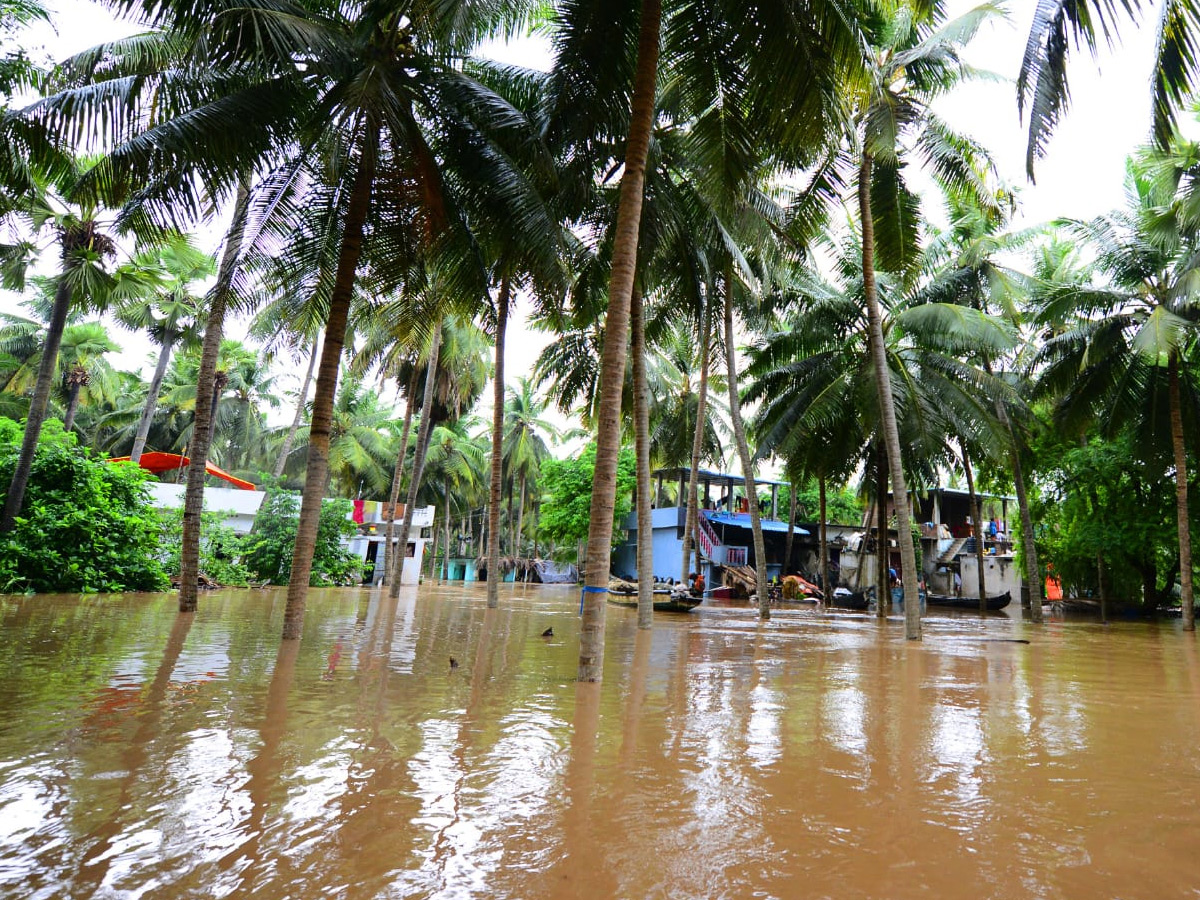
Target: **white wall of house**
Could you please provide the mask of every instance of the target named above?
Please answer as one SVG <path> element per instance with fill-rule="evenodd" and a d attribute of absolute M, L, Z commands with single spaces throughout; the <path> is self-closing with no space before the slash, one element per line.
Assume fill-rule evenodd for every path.
<path fill-rule="evenodd" d="M 265 497 L 265 492 L 213 487 L 205 487 L 205 509 L 219 511 L 223 514 L 222 523 L 240 534 L 248 534 L 252 527 L 254 519 Z M 410 542 L 415 542 L 414 556 L 405 558 L 401 584 L 418 584 L 420 578 L 421 564 L 428 541 L 422 535 L 423 529 L 432 527 L 436 508 L 432 505 L 414 510 Z M 151 482 L 147 484 L 154 507 L 161 509 L 183 509 L 186 484 Z M 370 515 L 364 516 L 366 526 L 375 525 L 376 534 L 356 535 L 348 539 L 348 548 L 362 559 L 366 560 L 368 548 L 371 542 L 383 543 L 387 523 L 381 520 L 377 504 Z M 382 559 L 382 545 L 378 552 Z"/>
<path fill-rule="evenodd" d="M 223 523 L 239 534 L 248 534 L 265 496 L 265 492 L 223 488 L 205 487 L 205 509 L 223 512 Z M 153 506 L 160 509 L 183 509 L 186 484 L 148 482 L 148 486 Z"/>

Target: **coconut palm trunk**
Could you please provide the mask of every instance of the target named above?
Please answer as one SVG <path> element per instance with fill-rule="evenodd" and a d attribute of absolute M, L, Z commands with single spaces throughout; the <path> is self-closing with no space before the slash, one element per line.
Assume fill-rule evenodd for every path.
<path fill-rule="evenodd" d="M 521 545 L 523 530 L 523 519 L 526 497 L 527 475 L 523 470 L 519 477 L 519 496 L 516 514 L 516 525 L 513 549 L 513 556 L 518 559 L 522 558 L 521 551 Z"/>
<path fill-rule="evenodd" d="M 878 618 L 885 618 L 891 601 L 891 588 L 889 576 L 890 562 L 890 542 L 888 536 L 887 497 L 887 467 L 886 454 L 881 448 L 877 454 L 876 477 L 876 494 L 877 500 L 875 509 L 877 534 L 876 555 L 876 591 L 877 595 L 876 612 Z"/>
<path fill-rule="evenodd" d="M 968 487 L 970 513 L 973 523 L 973 530 L 978 571 L 978 588 L 979 610 L 981 614 L 987 612 L 987 600 L 985 566 L 985 560 L 982 523 L 978 498 L 975 488 L 973 473 L 968 454 L 964 446 L 961 451 L 964 468 L 964 472 Z"/>
<path fill-rule="evenodd" d="M 794 539 L 795 525 L 794 527 L 797 506 L 796 501 L 796 486 L 792 484 L 789 490 L 789 504 L 788 527 L 782 571 L 783 576 L 789 574 L 792 568 L 791 563 Z"/>
<path fill-rule="evenodd" d="M 646 367 L 643 298 L 636 286 L 631 295 L 631 331 L 636 467 L 636 505 L 637 527 L 636 562 L 638 582 L 638 628 L 651 629 L 653 620 L 653 556 L 652 489 L 650 459 L 649 390 Z"/>
<path fill-rule="evenodd" d="M 278 479 L 282 477 L 296 435 L 302 423 L 307 405 L 307 399 L 318 355 L 318 339 L 312 346 L 306 371 L 297 400 L 296 410 L 291 424 L 281 445 L 273 472 L 273 476 Z"/>
<path fill-rule="evenodd" d="M 682 551 L 680 580 L 686 584 L 689 571 L 689 557 L 693 541 L 697 546 L 697 558 L 694 571 L 699 572 L 700 565 L 698 543 L 695 536 L 698 529 L 698 498 L 699 466 L 706 424 L 711 325 L 710 321 L 711 299 L 706 297 L 701 311 L 700 328 L 700 372 L 697 396 L 696 419 L 691 456 Z"/>
<path fill-rule="evenodd" d="M 321 351 L 310 423 L 306 473 L 292 562 L 284 619 L 283 640 L 296 640 L 300 638 L 322 503 L 328 471 L 328 460 L 333 410 L 340 364 L 359 260 L 361 256 L 365 222 L 370 209 L 380 128 L 377 122 L 366 124 L 362 144 L 362 152 L 348 204 Z"/>
<path fill-rule="evenodd" d="M 451 507 L 450 484 L 449 479 L 444 479 L 444 503 L 445 507 L 444 526 L 445 535 L 443 557 L 443 567 L 441 580 L 448 581 L 449 577 L 451 534 Z"/>
<path fill-rule="evenodd" d="M 1026 486 L 1020 459 L 1020 450 L 1014 445 L 1011 454 L 1011 461 L 1022 529 L 1022 547 L 1026 565 L 1026 573 L 1030 603 L 1030 613 L 1032 621 L 1039 624 L 1043 621 L 1042 600 L 1043 596 L 1040 571 Z"/>
<path fill-rule="evenodd" d="M 618 456 L 620 445 L 622 390 L 624 381 L 630 299 L 634 285 L 647 160 L 655 113 L 655 99 L 662 13 L 661 0 L 643 0 L 642 6 L 630 120 L 614 236 L 609 295 L 601 369 L 601 397 L 599 407 L 596 458 L 590 514 L 584 587 L 584 604 L 577 678 L 585 682 L 601 681 L 604 651 L 605 597 L 609 581 Z"/>
<path fill-rule="evenodd" d="M 497 324 L 495 354 L 491 466 L 487 525 L 488 533 L 487 556 L 487 608 L 497 608 L 499 603 L 499 581 L 497 574 L 500 570 L 500 520 L 503 477 L 504 373 L 504 358 L 507 322 L 510 300 L 510 284 L 507 277 L 502 277 L 497 302 Z"/>
<path fill-rule="evenodd" d="M 399 498 L 413 415 L 413 401 L 416 393 L 418 374 L 418 368 L 414 363 L 406 391 L 406 407 L 400 445 L 390 491 L 390 508 L 385 535 L 385 545 L 382 583 L 388 583 L 392 576 L 394 563 L 395 511 Z"/>
<path fill-rule="evenodd" d="M 131 462 L 138 463 L 144 451 L 156 409 L 159 393 L 165 376 L 177 336 L 174 331 L 167 331 L 163 336 L 160 352 L 148 390 L 146 402 L 142 411 L 130 456 Z"/>
<path fill-rule="evenodd" d="M 64 271 L 57 284 L 31 403 L 26 419 L 23 440 L 16 468 L 8 488 L 2 515 L 0 515 L 0 534 L 9 532 L 14 526 L 16 516 L 20 513 L 38 442 L 48 409 L 60 347 L 72 298 L 72 289 L 70 280 Z"/>
<path fill-rule="evenodd" d="M 227 304 L 240 253 L 248 216 L 250 197 L 250 183 L 246 178 L 238 187 L 232 220 L 213 289 L 205 329 L 198 372 L 193 428 L 189 456 L 182 523 L 179 612 L 191 612 L 197 608 L 201 522 L 208 452 L 212 437 L 214 420 L 213 407 L 215 380 Z"/>
<path fill-rule="evenodd" d="M 740 398 L 737 375 L 733 309 L 733 278 L 730 266 L 725 273 L 725 295 L 724 324 L 730 416 L 733 433 L 742 468 L 745 488 L 751 520 L 752 538 L 754 547 L 759 616 L 763 619 L 770 618 L 770 599 L 767 579 L 766 556 L 753 465 L 740 408 Z"/>
<path fill-rule="evenodd" d="M 1194 595 L 1188 495 L 1186 450 L 1182 420 L 1178 353 L 1174 351 L 1169 355 L 1169 388 L 1171 429 L 1175 474 L 1178 540 L 1180 560 L 1180 574 L 1183 627 L 1184 631 L 1194 631 Z"/>
<path fill-rule="evenodd" d="M 389 584 L 389 595 L 394 598 L 399 596 L 404 562 L 407 554 L 407 545 L 411 532 L 416 503 L 432 428 L 432 404 L 436 386 L 436 375 L 438 366 L 443 323 L 438 322 L 434 329 L 429 350 L 422 408 L 417 442 L 397 550 L 393 563 L 393 570 Z M 421 563 L 418 559 L 418 572 Z"/>
<path fill-rule="evenodd" d="M 1032 519 L 1021 461 L 1021 448 L 1003 402 L 997 402 L 997 408 L 1001 421 L 1007 428 L 1010 438 L 1010 461 L 1013 473 L 1014 485 L 1017 496 L 1022 535 L 1022 548 L 1025 561 L 1025 573 L 1030 603 L 1030 617 L 1033 622 L 1039 623 L 1043 621 L 1041 576 L 1034 535 Z"/>
<path fill-rule="evenodd" d="M 905 637 L 910 640 L 921 640 L 921 613 L 915 552 L 911 538 L 911 523 L 899 436 L 882 327 L 882 319 L 877 292 L 874 264 L 874 227 L 871 210 L 870 187 L 872 162 L 870 154 L 864 148 L 860 167 L 858 192 L 862 232 L 863 281 L 871 340 L 870 348 L 880 407 L 881 423 L 890 472 L 898 528 L 905 604 Z"/>
<path fill-rule="evenodd" d="M 82 388 L 88 384 L 90 380 L 87 370 L 77 364 L 67 375 L 68 393 L 68 402 L 63 422 L 64 431 L 70 432 L 73 427 L 77 414 Z"/>
<path fill-rule="evenodd" d="M 829 551 L 827 529 L 827 486 L 826 479 L 823 475 L 818 478 L 819 492 L 820 521 L 819 526 L 819 560 L 821 579 L 821 586 L 824 602 L 832 601 L 834 586 L 830 583 L 829 570 Z"/>

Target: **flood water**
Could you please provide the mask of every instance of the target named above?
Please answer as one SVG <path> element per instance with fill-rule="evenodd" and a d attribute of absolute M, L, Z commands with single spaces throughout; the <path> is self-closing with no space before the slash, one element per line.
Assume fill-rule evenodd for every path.
<path fill-rule="evenodd" d="M 283 591 L 222 591 L 205 595 L 193 617 L 174 613 L 175 595 L 0 598 L 0 896 L 15 898 L 513 898 L 1164 898 L 1200 896 L 1200 657 L 1178 624 L 1051 622 L 1037 629 L 1010 617 L 930 616 L 922 645 L 904 642 L 901 620 L 787 609 L 761 625 L 749 609 L 703 607 L 689 615 L 657 615 L 653 632 L 637 632 L 634 611 L 609 607 L 604 685 L 576 685 L 578 595 L 573 588 L 506 587 L 499 610 L 486 611 L 481 588 L 423 587 L 393 601 L 368 590 L 313 591 L 302 641 L 280 649 Z"/>

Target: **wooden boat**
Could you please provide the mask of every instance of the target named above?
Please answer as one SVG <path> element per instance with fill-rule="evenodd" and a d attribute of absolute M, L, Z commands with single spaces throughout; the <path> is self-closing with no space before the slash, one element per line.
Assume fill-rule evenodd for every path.
<path fill-rule="evenodd" d="M 869 606 L 869 600 L 864 592 L 840 593 L 836 591 L 827 603 L 828 606 L 845 609 L 860 610 L 866 610 Z"/>
<path fill-rule="evenodd" d="M 941 595 L 929 593 L 926 596 L 926 605 L 976 611 L 980 608 L 978 597 Z M 1011 595 L 1009 591 L 995 596 L 988 597 L 986 603 L 986 610 L 1000 610 L 1008 606 L 1011 601 Z"/>
<path fill-rule="evenodd" d="M 703 598 L 693 596 L 689 594 L 674 594 L 670 591 L 656 589 L 653 593 L 653 609 L 657 612 L 689 612 L 702 603 Z M 608 602 L 615 605 L 637 609 L 638 601 L 637 593 L 614 592 L 610 590 L 607 596 Z"/>

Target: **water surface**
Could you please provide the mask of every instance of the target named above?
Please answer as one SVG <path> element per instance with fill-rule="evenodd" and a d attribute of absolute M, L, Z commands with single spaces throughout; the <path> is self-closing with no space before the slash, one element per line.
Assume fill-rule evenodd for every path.
<path fill-rule="evenodd" d="M 0 896 L 28 898 L 659 898 L 1159 898 L 1200 897 L 1200 669 L 1194 637 L 1164 624 L 1052 622 L 1038 629 L 1006 617 L 931 616 L 922 645 L 906 643 L 899 618 L 882 625 L 868 615 L 788 609 L 761 625 L 749 609 L 703 607 L 689 615 L 659 615 L 652 632 L 637 632 L 634 611 L 609 607 L 604 685 L 576 685 L 578 594 L 570 588 L 505 586 L 500 610 L 486 611 L 482 589 L 424 587 L 393 600 L 368 590 L 313 591 L 302 641 L 280 648 L 283 591 L 220 591 L 203 596 L 196 615 L 176 615 L 174 595 L 0 598 Z"/>

